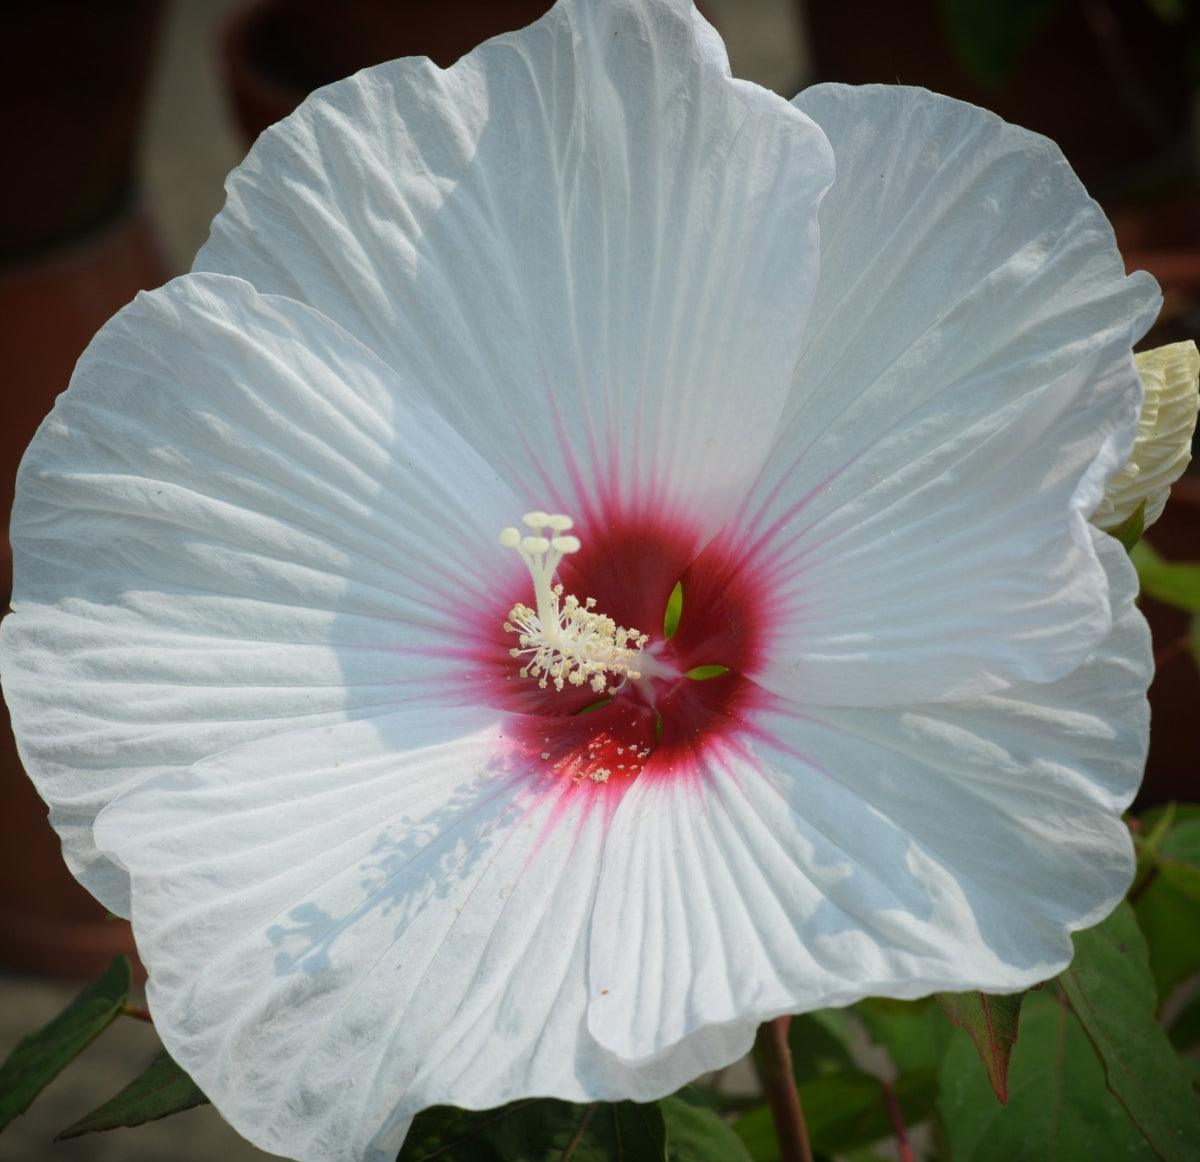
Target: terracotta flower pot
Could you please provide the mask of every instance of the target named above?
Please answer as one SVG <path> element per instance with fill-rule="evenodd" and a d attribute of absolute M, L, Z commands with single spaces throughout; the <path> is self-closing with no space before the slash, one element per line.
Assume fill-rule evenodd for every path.
<path fill-rule="evenodd" d="M 919 85 L 992 109 L 1007 120 L 1054 138 L 1094 195 L 1101 196 L 1158 179 L 1185 166 L 1192 97 L 1189 36 L 1195 32 L 1196 17 L 1189 14 L 1184 28 L 1167 22 L 1144 0 L 1116 0 L 1102 5 L 1071 3 L 1051 5 L 1006 83 L 988 87 L 975 78 L 961 62 L 939 0 L 856 0 L 799 0 L 817 81 Z"/>
<path fill-rule="evenodd" d="M 0 72 L 0 96 L 6 109 L 4 145 L 5 176 L 0 185 L 0 265 L 22 260 L 98 227 L 128 201 L 135 182 L 136 153 L 152 56 L 163 6 L 162 0 L 114 0 L 100 5 L 89 0 L 6 0 L 3 11 L 4 68 Z"/>
<path fill-rule="evenodd" d="M 0 73 L 0 90 L 16 113 L 6 120 L 5 181 L 0 184 L 0 388 L 5 416 L 0 428 L 0 597 L 0 612 L 8 608 L 12 560 L 6 525 L 19 458 L 57 395 L 66 388 L 75 362 L 97 329 L 142 288 L 160 284 L 167 276 L 146 217 L 135 195 L 137 146 L 163 0 L 120 0 L 98 5 L 86 0 L 13 0 L 4 7 L 5 68 Z M 115 924 L 67 872 L 44 807 L 20 765 L 4 708 L 0 710 L 0 928 L 0 962 L 27 969 L 82 976 L 92 975 L 116 953 L 133 950 L 128 925 Z"/>
<path fill-rule="evenodd" d="M 248 144 L 265 128 L 289 113 L 313 90 L 365 68 L 400 56 L 425 55 L 444 68 L 487 38 L 528 25 L 549 10 L 552 0 L 457 0 L 452 5 L 426 0 L 352 0 L 333 6 L 321 0 L 250 0 L 235 10 L 224 31 L 222 45 L 226 78 L 233 109 Z"/>
<path fill-rule="evenodd" d="M 1145 780 L 1136 805 L 1137 810 L 1169 801 L 1195 802 L 1200 799 L 1200 674 L 1195 657 L 1185 648 L 1179 648 L 1188 630 L 1189 614 L 1143 596 L 1140 604 L 1150 623 L 1156 653 L 1161 659 L 1150 692 L 1152 721 L 1150 749 Z M 1200 476 L 1186 476 L 1177 481 L 1162 517 L 1147 533 L 1146 540 L 1168 560 L 1200 560 Z"/>
<path fill-rule="evenodd" d="M 1106 207 L 1128 270 L 1147 270 L 1159 281 L 1164 297 L 1163 309 L 1153 329 L 1141 346 L 1148 347 L 1187 339 L 1200 340 L 1200 190 L 1193 186 L 1161 197 L 1132 199 Z M 1200 545 L 1191 554 L 1200 558 Z"/>
<path fill-rule="evenodd" d="M 21 455 L 57 395 L 66 388 L 75 362 L 97 329 L 141 289 L 160 284 L 167 276 L 146 214 L 130 205 L 92 233 L 35 261 L 0 269 L 0 384 L 4 385 L 5 422 L 0 427 L 0 510 L 7 514 L 12 504 L 14 479 Z M 46 810 L 19 762 L 5 709 L 0 709 L 0 790 L 5 808 L 0 814 L 0 962 L 25 969 L 81 977 L 95 975 L 117 952 L 133 952 L 132 938 L 127 924 L 110 920 L 98 903 L 75 882 L 63 863 L 58 840 L 46 821 Z M 0 545 L 0 610 L 8 607 L 12 561 L 5 520 Z"/>

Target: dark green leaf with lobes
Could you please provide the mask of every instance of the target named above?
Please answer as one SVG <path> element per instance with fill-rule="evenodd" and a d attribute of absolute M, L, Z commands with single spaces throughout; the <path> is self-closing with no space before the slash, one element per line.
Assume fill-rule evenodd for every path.
<path fill-rule="evenodd" d="M 997 1099 L 1002 1103 L 1007 1102 L 1008 1090 L 1007 1074 L 1013 1048 L 1017 1038 L 1019 1017 L 1024 994 L 997 996 L 977 992 L 936 994 L 936 1000 L 953 1024 L 962 1027 L 970 1036 L 986 1069 L 989 1082 Z"/>
<path fill-rule="evenodd" d="M 1013 76 L 1025 51 L 1035 38 L 1042 25 L 1051 17 L 1062 0 L 941 0 L 941 12 L 950 43 L 958 60 L 977 83 L 994 89 L 1004 86 Z"/>
<path fill-rule="evenodd" d="M 67 1008 L 42 1029 L 24 1038 L 0 1068 L 0 1130 L 26 1110 L 42 1090 L 124 1010 L 131 984 L 130 960 L 122 956 L 115 959 L 97 979 L 85 987 Z"/>
<path fill-rule="evenodd" d="M 191 1078 L 164 1050 L 159 1053 L 147 1070 L 122 1090 L 112 1099 L 57 1135 L 60 1140 L 91 1132 L 138 1125 L 205 1104 L 209 1100 Z"/>
<path fill-rule="evenodd" d="M 578 1104 L 543 1098 L 531 1098 L 486 1111 L 469 1111 L 436 1106 L 416 1116 L 396 1162 L 516 1162 L 667 1162 L 666 1131 L 662 1114 L 655 1104 L 638 1104 L 631 1102 Z"/>
<path fill-rule="evenodd" d="M 1200 562 L 1191 561 L 1179 562 L 1167 561 L 1144 540 L 1140 540 L 1130 552 L 1130 557 L 1137 569 L 1142 593 L 1166 604 L 1195 613 L 1200 611 Z"/>
<path fill-rule="evenodd" d="M 732 1128 L 727 1124 L 689 1087 L 672 1096 L 662 1099 L 658 1104 L 665 1121 L 669 1162 L 752 1162 L 751 1156 Z"/>
<path fill-rule="evenodd" d="M 956 1034 L 942 1062 L 938 1106 L 952 1162 L 1145 1162 L 1155 1162 L 1155 1155 L 1106 1084 L 1102 1067 L 1080 1024 L 1054 984 L 1026 995 L 1020 1018 L 1020 1037 L 1010 1060 L 1008 1104 L 999 1104 L 978 1061 L 977 1051 L 965 1035 Z"/>
<path fill-rule="evenodd" d="M 1200 1155 L 1200 1108 L 1186 1068 L 1155 1019 L 1156 996 L 1148 962 L 1147 949 L 1130 906 L 1123 902 L 1103 924 L 1075 935 L 1076 958 L 1059 979 L 1073 1009 L 1103 1063 L 1108 1085 L 1158 1156 L 1168 1162 L 1194 1162 Z"/>
<path fill-rule="evenodd" d="M 797 1087 L 812 1147 L 820 1155 L 844 1155 L 892 1135 L 894 1129 L 885 1085 L 878 1077 L 860 1070 L 847 1070 L 813 1077 Z M 938 1091 L 936 1070 L 925 1069 L 900 1077 L 893 1086 L 893 1093 L 906 1124 L 916 1124 L 932 1114 Z M 761 1106 L 750 1111 L 735 1124 L 736 1131 L 756 1162 L 772 1162 L 780 1157 L 770 1110 Z"/>

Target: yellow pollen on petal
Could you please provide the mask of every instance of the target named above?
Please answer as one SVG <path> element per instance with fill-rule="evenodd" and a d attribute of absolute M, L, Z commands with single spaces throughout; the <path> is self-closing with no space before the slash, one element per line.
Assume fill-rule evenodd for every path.
<path fill-rule="evenodd" d="M 535 608 L 517 602 L 504 624 L 505 631 L 517 635 L 518 645 L 509 651 L 513 658 L 525 660 L 519 675 L 537 679 L 540 688 L 590 687 L 593 692 L 615 694 L 623 681 L 642 677 L 636 666 L 638 656 L 649 636 L 617 625 L 613 619 L 595 610 L 595 601 L 590 597 L 581 602 L 552 580 L 562 557 L 580 550 L 580 539 L 568 533 L 575 522 L 566 515 L 535 511 L 524 515 L 523 522 L 530 532 L 524 534 L 514 526 L 501 531 L 500 543 L 519 552 L 534 581 Z M 621 680 L 610 686 L 610 676 Z"/>

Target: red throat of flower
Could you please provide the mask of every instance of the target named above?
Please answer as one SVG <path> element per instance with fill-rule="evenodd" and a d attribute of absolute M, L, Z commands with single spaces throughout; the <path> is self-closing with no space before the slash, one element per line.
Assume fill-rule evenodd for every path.
<path fill-rule="evenodd" d="M 533 511 L 523 518 L 525 529 L 504 529 L 500 542 L 520 554 L 532 579 L 532 604 L 524 592 L 498 621 L 505 674 L 501 697 L 505 708 L 524 714 L 520 742 L 525 766 L 581 787 L 618 789 L 637 777 L 695 777 L 701 751 L 729 743 L 745 728 L 760 692 L 751 680 L 763 638 L 765 594 L 755 594 L 730 545 L 713 543 L 696 554 L 689 533 L 667 521 L 616 519 L 588 531 L 586 540 L 573 534 L 574 522 L 566 515 Z"/>

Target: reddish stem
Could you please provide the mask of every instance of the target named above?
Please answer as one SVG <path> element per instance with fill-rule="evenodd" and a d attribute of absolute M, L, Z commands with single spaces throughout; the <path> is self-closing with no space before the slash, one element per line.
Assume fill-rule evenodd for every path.
<path fill-rule="evenodd" d="M 1184 634 L 1155 652 L 1154 659 L 1156 669 L 1161 669 L 1176 658 L 1187 651 L 1190 645 L 1190 634 Z"/>
<path fill-rule="evenodd" d="M 781 1162 L 814 1162 L 803 1113 L 794 1079 L 791 1055 L 787 1037 L 791 1016 L 782 1016 L 759 1025 L 755 1045 L 759 1071 L 772 1113 L 779 1146 Z"/>
<path fill-rule="evenodd" d="M 1131 887 L 1127 895 L 1129 904 L 1135 904 L 1155 880 L 1159 873 L 1159 864 L 1152 865 L 1147 873 Z"/>
<path fill-rule="evenodd" d="M 123 1009 L 124 1014 L 147 1023 L 153 1024 L 153 1019 L 148 1008 L 144 1006 L 139 1006 L 126 1003 Z"/>
<path fill-rule="evenodd" d="M 889 1081 L 881 1081 L 882 1086 L 888 1111 L 898 1148 L 898 1154 L 901 1162 L 914 1162 L 914 1156 L 908 1140 L 906 1127 L 898 1098 L 894 1087 Z"/>

